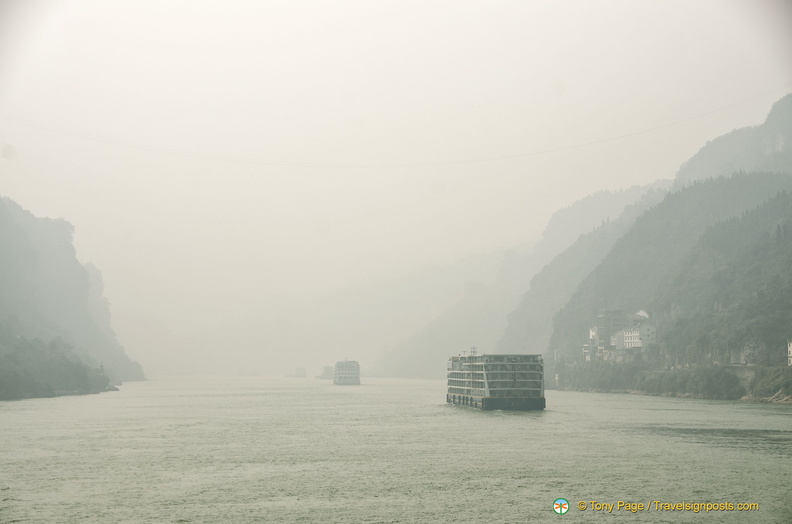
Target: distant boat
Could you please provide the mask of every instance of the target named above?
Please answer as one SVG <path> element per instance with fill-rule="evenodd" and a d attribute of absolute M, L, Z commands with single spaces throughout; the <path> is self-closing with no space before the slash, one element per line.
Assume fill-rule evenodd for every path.
<path fill-rule="evenodd" d="M 500 409 L 505 410 L 545 410 L 543 371 L 542 355 L 514 354 L 471 354 L 451 357 L 448 362 L 448 384 L 447 403 L 468 406 L 486 410 Z"/>
<path fill-rule="evenodd" d="M 334 384 L 339 385 L 360 385 L 360 367 L 358 362 L 345 360 L 346 361 L 340 361 L 335 364 L 334 373 Z"/>

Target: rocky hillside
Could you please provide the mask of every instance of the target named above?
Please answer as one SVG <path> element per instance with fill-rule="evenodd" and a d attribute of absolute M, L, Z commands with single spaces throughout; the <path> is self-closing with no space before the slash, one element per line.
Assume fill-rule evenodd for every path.
<path fill-rule="evenodd" d="M 8 389 L 9 381 L 26 385 L 27 390 L 50 394 L 96 390 L 97 376 L 103 375 L 112 382 L 144 379 L 140 364 L 130 360 L 116 339 L 109 322 L 110 316 L 108 306 L 102 295 L 101 275 L 95 267 L 82 265 L 77 261 L 72 241 L 73 227 L 67 221 L 36 217 L 9 199 L 3 197 L 0 201 L 0 356 L 3 360 L 0 388 Z M 72 381 L 56 377 L 59 369 L 72 375 L 84 373 L 89 379 Z"/>

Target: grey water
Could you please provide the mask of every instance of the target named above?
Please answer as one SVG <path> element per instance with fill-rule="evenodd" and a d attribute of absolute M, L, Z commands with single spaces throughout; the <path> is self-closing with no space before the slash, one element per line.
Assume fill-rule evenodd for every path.
<path fill-rule="evenodd" d="M 511 523 L 573 521 L 580 522 L 792 522 L 792 406 L 556 391 L 548 391 L 546 412 L 485 412 L 445 404 L 444 382 L 371 378 L 359 386 L 338 386 L 320 380 L 254 377 L 202 378 L 175 377 L 123 385 L 120 392 L 0 403 L 0 522 L 51 523 L 249 523 Z M 752 511 L 659 511 L 652 502 L 758 503 Z M 591 509 L 592 501 L 615 504 L 619 501 L 651 505 L 642 511 Z M 562 497 L 570 502 L 568 514 L 554 514 L 553 500 Z"/>

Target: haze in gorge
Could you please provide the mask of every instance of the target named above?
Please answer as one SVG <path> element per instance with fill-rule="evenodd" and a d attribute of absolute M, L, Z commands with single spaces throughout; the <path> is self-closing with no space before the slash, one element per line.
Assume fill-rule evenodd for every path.
<path fill-rule="evenodd" d="M 286 374 L 301 366 L 313 373 L 341 358 L 359 359 L 364 372 L 464 299 L 497 281 L 505 267 L 520 277 L 498 305 L 503 329 L 533 275 L 579 236 L 620 215 L 627 195 L 637 200 L 651 184 L 667 187 L 681 166 L 713 138 L 764 122 L 772 104 L 792 90 L 792 6 L 784 1 L 414 2 L 254 2 L 4 0 L 0 5 L 0 193 L 34 215 L 71 222 L 77 260 L 99 269 L 118 345 L 151 376 L 179 373 Z M 614 211 L 595 206 L 583 215 L 553 213 L 605 190 Z M 497 324 L 481 340 L 498 341 Z M 564 241 L 541 238 L 546 227 Z M 547 248 L 537 257 L 532 249 L 541 241 Z"/>

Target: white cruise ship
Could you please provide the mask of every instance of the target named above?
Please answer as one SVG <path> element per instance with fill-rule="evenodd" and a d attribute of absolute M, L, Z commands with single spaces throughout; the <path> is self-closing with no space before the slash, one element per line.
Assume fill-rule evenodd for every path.
<path fill-rule="evenodd" d="M 358 362 L 345 360 L 346 361 L 340 361 L 335 364 L 334 373 L 334 384 L 339 385 L 360 385 L 360 367 Z"/>
<path fill-rule="evenodd" d="M 514 354 L 475 354 L 450 357 L 448 363 L 448 382 L 447 403 L 462 405 L 488 410 L 496 409 L 511 410 L 545 410 L 543 370 L 542 355 Z"/>

